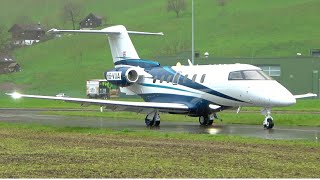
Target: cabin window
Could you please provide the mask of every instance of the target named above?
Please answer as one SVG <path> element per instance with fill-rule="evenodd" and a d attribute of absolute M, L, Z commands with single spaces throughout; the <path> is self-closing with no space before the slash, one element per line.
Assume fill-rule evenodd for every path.
<path fill-rule="evenodd" d="M 162 75 L 160 79 L 160 83 L 162 83 L 165 77 L 165 75 Z"/>
<path fill-rule="evenodd" d="M 172 76 L 173 75 L 169 75 L 167 79 L 167 83 L 171 82 Z"/>
<path fill-rule="evenodd" d="M 197 74 L 194 74 L 192 78 L 192 79 L 193 84 L 196 80 L 196 78 Z"/>
<path fill-rule="evenodd" d="M 187 74 L 184 76 L 183 83 L 186 83 L 188 78 L 188 74 Z"/>
<path fill-rule="evenodd" d="M 201 78 L 200 83 L 204 83 L 205 78 L 206 74 L 203 74 Z"/>
<path fill-rule="evenodd" d="M 153 83 L 156 83 L 157 77 L 158 76 L 154 76 Z"/>
<path fill-rule="evenodd" d="M 173 84 L 177 84 L 179 80 L 180 74 L 177 73 L 174 77 L 173 82 Z"/>

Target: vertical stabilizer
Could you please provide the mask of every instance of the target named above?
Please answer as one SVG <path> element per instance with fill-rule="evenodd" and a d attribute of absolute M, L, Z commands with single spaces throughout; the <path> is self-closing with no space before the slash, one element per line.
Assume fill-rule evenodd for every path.
<path fill-rule="evenodd" d="M 118 34 L 109 34 L 108 37 L 110 47 L 112 55 L 113 61 L 114 63 L 120 60 L 127 59 L 139 59 L 139 57 L 131 40 L 129 36 L 128 32 L 124 26 L 120 25 L 116 26 L 114 26 L 107 28 L 108 30 L 116 32 L 121 32 Z"/>

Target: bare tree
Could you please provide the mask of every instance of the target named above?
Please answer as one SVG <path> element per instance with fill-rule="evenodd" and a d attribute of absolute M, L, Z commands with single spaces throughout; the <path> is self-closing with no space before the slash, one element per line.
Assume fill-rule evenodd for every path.
<path fill-rule="evenodd" d="M 180 12 L 186 9 L 186 0 L 168 0 L 167 3 L 167 10 L 168 12 L 173 11 L 176 13 L 176 17 L 179 17 Z"/>
<path fill-rule="evenodd" d="M 62 17 L 64 22 L 71 22 L 75 31 L 76 28 L 76 24 L 78 24 L 81 20 L 83 13 L 83 5 L 75 2 L 73 1 L 69 2 L 67 2 L 64 6 L 62 10 Z"/>
<path fill-rule="evenodd" d="M 225 6 L 227 2 L 225 1 L 227 0 L 217 0 L 217 5 L 220 6 Z"/>

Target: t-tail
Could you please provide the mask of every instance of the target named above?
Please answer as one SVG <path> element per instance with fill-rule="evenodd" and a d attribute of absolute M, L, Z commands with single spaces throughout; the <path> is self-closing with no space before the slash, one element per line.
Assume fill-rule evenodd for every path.
<path fill-rule="evenodd" d="M 114 64 L 118 64 L 116 62 L 123 60 L 130 59 L 140 59 L 136 50 L 129 36 L 129 34 L 145 35 L 163 35 L 163 33 L 162 32 L 156 33 L 145 32 L 129 31 L 122 25 L 115 25 L 117 26 L 113 26 L 99 30 L 64 30 L 52 29 L 47 32 L 56 33 L 83 33 L 100 34 L 104 34 L 108 35 L 108 39 L 111 51 Z"/>

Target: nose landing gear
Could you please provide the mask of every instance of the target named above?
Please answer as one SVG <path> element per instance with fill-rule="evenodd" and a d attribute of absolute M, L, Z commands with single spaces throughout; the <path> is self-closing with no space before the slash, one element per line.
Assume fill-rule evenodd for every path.
<path fill-rule="evenodd" d="M 265 129 L 272 129 L 274 125 L 273 118 L 270 116 L 266 116 L 265 121 L 264 119 L 263 125 Z"/>
<path fill-rule="evenodd" d="M 261 111 L 261 115 L 262 114 L 266 116 L 263 122 L 263 125 L 265 129 L 272 129 L 274 126 L 273 118 L 271 116 L 271 112 L 269 108 L 265 108 Z"/>

